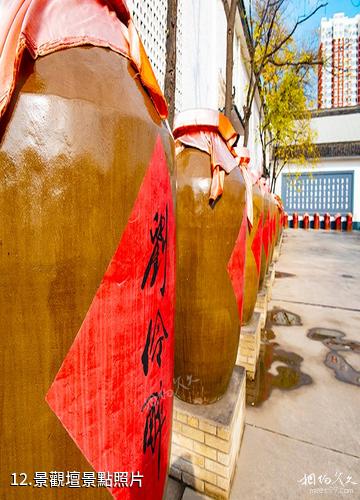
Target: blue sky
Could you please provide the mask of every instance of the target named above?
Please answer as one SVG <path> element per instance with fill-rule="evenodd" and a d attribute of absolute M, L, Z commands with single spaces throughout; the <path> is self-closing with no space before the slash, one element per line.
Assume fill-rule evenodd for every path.
<path fill-rule="evenodd" d="M 319 30 L 322 17 L 331 18 L 335 13 L 342 12 L 348 17 L 352 17 L 360 13 L 360 0 L 328 0 L 326 7 L 323 7 L 313 16 L 299 27 L 295 34 L 295 38 L 299 46 L 303 46 L 308 49 L 317 50 L 319 45 Z M 326 2 L 325 0 L 288 0 L 285 17 L 288 21 L 288 28 L 291 29 L 298 18 L 302 16 L 306 16 L 311 12 L 319 5 Z M 308 93 L 313 101 L 316 102 L 317 92 L 317 76 L 316 71 L 314 71 L 311 84 L 308 89 Z"/>
<path fill-rule="evenodd" d="M 360 14 L 360 0 L 328 0 L 328 4 L 326 7 L 322 8 L 309 20 L 304 23 L 299 29 L 296 36 L 298 41 L 305 40 L 309 40 L 310 36 L 314 40 L 317 36 L 317 30 L 320 26 L 321 17 L 332 17 L 334 13 L 343 12 L 350 17 Z M 319 0 L 290 0 L 288 9 L 293 10 L 293 16 L 301 16 L 306 15 L 312 11 L 318 5 L 322 3 L 327 3 Z"/>
<path fill-rule="evenodd" d="M 319 5 L 327 2 L 327 6 L 322 8 L 313 16 L 298 28 L 295 37 L 298 42 L 304 41 L 307 45 L 312 42 L 313 48 L 318 46 L 318 31 L 320 27 L 321 18 L 324 17 L 331 18 L 336 12 L 341 12 L 350 17 L 360 14 L 360 0 L 326 0 L 300 0 L 288 0 L 285 4 L 287 5 L 284 17 L 288 20 L 288 28 L 291 29 L 294 25 L 294 23 L 298 17 L 305 16 L 315 9 Z M 253 0 L 245 0 L 245 4 L 248 10 L 249 2 Z"/>
<path fill-rule="evenodd" d="M 307 49 L 317 50 L 319 46 L 319 30 L 322 17 L 331 18 L 335 13 L 342 12 L 348 17 L 352 17 L 360 13 L 360 0 L 326 0 L 299 0 L 288 0 L 285 2 L 286 8 L 283 18 L 287 20 L 289 30 L 293 28 L 294 24 L 299 17 L 305 17 L 313 11 L 319 5 L 327 3 L 327 5 L 318 10 L 311 18 L 299 26 L 295 34 L 295 38 L 299 47 L 302 46 Z M 315 100 L 316 99 L 317 87 L 316 71 L 315 70 L 310 92 Z M 245 0 L 245 4 L 247 8 L 251 0 Z"/>

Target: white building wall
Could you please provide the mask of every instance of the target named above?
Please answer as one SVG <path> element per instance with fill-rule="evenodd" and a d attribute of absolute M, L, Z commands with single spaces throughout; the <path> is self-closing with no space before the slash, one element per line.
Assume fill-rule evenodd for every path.
<path fill-rule="evenodd" d="M 223 109 L 225 104 L 226 48 L 226 18 L 222 0 L 178 0 L 177 69 L 176 112 L 193 108 L 202 108 Z M 128 0 L 128 4 L 160 85 L 163 89 L 166 65 L 166 44 L 167 0 Z M 233 84 L 235 91 L 235 102 L 241 115 L 245 101 L 249 75 L 245 62 L 248 57 L 246 42 L 240 17 L 237 12 L 234 41 L 234 59 Z M 253 104 L 253 111 L 250 123 L 249 147 L 251 154 L 251 169 L 261 171 L 261 147 L 258 131 L 260 115 L 258 98 Z"/>
<path fill-rule="evenodd" d="M 251 153 L 251 157 L 250 168 L 254 171 L 258 172 L 258 174 L 262 175 L 262 148 L 259 134 L 260 118 L 260 109 L 258 101 L 255 99 L 252 108 L 252 113 L 250 123 L 250 133 L 248 146 Z"/>
<path fill-rule="evenodd" d="M 185 28 L 182 34 L 182 60 L 177 62 L 182 66 L 182 80 L 181 84 L 182 104 L 180 110 L 203 107 L 215 109 L 219 108 L 219 91 L 221 87 L 221 80 L 224 76 L 226 45 L 226 20 L 221 0 L 185 0 L 183 10 L 183 24 Z"/>
<path fill-rule="evenodd" d="M 360 141 L 360 113 L 354 113 L 350 114 L 313 117 L 310 124 L 317 135 L 316 144 L 325 143 L 356 141 Z"/>
<path fill-rule="evenodd" d="M 234 44 L 234 67 L 233 82 L 235 89 L 235 96 L 234 100 L 236 105 L 238 109 L 242 112 L 244 106 L 246 101 L 246 87 L 249 81 L 248 71 L 247 71 L 245 63 L 246 53 L 244 54 L 245 49 L 244 46 L 245 40 L 242 40 L 241 36 L 238 31 L 241 28 L 239 27 L 236 33 Z"/>
<path fill-rule="evenodd" d="M 182 46 L 183 50 L 182 71 L 182 103 L 181 110 L 201 107 L 217 109 L 222 109 L 225 104 L 226 46 L 226 20 L 222 0 L 187 0 L 184 4 L 184 25 Z M 249 83 L 249 75 L 245 63 L 247 56 L 247 48 L 242 26 L 239 15 L 237 15 L 234 43 L 234 58 L 233 85 L 235 92 L 235 103 L 241 115 L 245 103 L 247 87 Z M 261 171 L 261 146 L 258 132 L 260 115 L 258 99 L 254 100 L 250 125 L 249 147 L 251 154 L 251 168 Z M 239 144 L 243 144 L 241 138 Z"/>
<path fill-rule="evenodd" d="M 235 28 L 234 53 L 234 69 L 233 82 L 235 89 L 235 97 L 234 101 L 240 113 L 243 114 L 243 107 L 246 103 L 246 100 L 250 77 L 249 68 L 246 61 L 250 60 L 245 35 L 239 13 L 237 13 Z M 262 151 L 259 130 L 261 111 L 260 99 L 257 92 L 252 105 L 252 112 L 250 120 L 250 131 L 248 143 L 248 147 L 251 154 L 250 169 L 257 172 L 260 176 L 262 173 Z M 240 139 L 239 144 L 243 144 L 242 139 Z"/>
<path fill-rule="evenodd" d="M 324 115 L 311 118 L 311 126 L 317 135 L 315 142 L 317 144 L 350 143 L 360 141 L 360 113 L 351 113 L 341 114 L 341 112 L 331 112 L 332 114 L 328 116 Z M 310 161 L 308 165 L 301 166 L 288 164 L 278 179 L 276 186 L 276 191 L 281 197 L 282 175 L 287 173 L 324 172 L 329 172 L 333 173 L 340 172 L 349 171 L 354 173 L 353 200 L 353 220 L 360 223 L 360 157 L 348 157 L 344 158 L 324 158 L 314 165 Z"/>

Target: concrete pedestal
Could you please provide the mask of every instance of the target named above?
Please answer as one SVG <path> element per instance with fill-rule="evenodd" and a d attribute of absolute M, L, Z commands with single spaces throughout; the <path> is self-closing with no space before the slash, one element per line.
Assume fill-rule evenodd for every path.
<path fill-rule="evenodd" d="M 278 244 L 275 248 L 274 250 L 273 259 L 274 262 L 277 262 L 279 258 L 280 254 L 280 245 Z"/>
<path fill-rule="evenodd" d="M 257 298 L 257 301 L 255 307 L 255 312 L 258 312 L 260 315 L 260 328 L 262 329 L 265 327 L 267 311 L 267 305 L 268 301 L 267 296 L 267 291 L 264 284 L 263 288 L 259 291 Z"/>
<path fill-rule="evenodd" d="M 267 295 L 267 302 L 271 301 L 272 295 L 272 288 L 275 278 L 275 264 L 273 263 L 269 266 L 269 270 L 264 282 L 264 287 L 263 287 Z"/>
<path fill-rule="evenodd" d="M 255 377 L 257 361 L 259 356 L 261 336 L 262 322 L 260 313 L 255 311 L 248 325 L 242 326 L 241 329 L 239 346 L 236 364 L 245 368 L 246 370 L 247 377 L 253 380 Z"/>
<path fill-rule="evenodd" d="M 278 244 L 275 248 L 274 250 L 273 261 L 276 262 L 277 262 L 280 256 L 281 249 L 283 238 L 283 234 L 285 233 L 282 233 Z"/>
<path fill-rule="evenodd" d="M 246 376 L 244 368 L 236 366 L 233 373 L 227 392 L 221 400 L 213 404 L 204 406 L 188 404 L 175 398 L 174 407 L 170 476 L 182 481 L 196 490 L 213 498 L 228 499 L 230 494 L 230 489 L 243 434 L 245 417 L 246 385 Z"/>
<path fill-rule="evenodd" d="M 256 369 L 260 350 L 261 338 L 261 331 L 265 326 L 267 314 L 268 303 L 271 299 L 272 293 L 272 288 L 275 278 L 275 266 L 273 262 L 269 267 L 269 272 L 265 278 L 263 287 L 258 293 L 256 305 L 252 318 L 248 325 L 242 326 L 236 364 L 245 368 L 246 369 L 247 377 L 253 380 L 255 379 Z"/>

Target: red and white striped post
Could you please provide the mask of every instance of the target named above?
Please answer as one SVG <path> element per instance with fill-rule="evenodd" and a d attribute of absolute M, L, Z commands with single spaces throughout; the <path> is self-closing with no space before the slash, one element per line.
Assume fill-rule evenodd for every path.
<path fill-rule="evenodd" d="M 314 227 L 313 225 L 314 230 L 319 230 L 320 226 L 320 217 L 319 213 L 314 213 Z"/>
<path fill-rule="evenodd" d="M 307 213 L 306 212 L 303 216 L 303 229 L 308 230 L 309 228 L 309 214 Z"/>
<path fill-rule="evenodd" d="M 293 214 L 293 229 L 298 229 L 298 222 L 299 222 L 298 218 L 298 214 L 299 213 L 295 212 Z"/>
<path fill-rule="evenodd" d="M 335 216 L 335 228 L 337 231 L 341 231 L 342 229 L 341 214 L 337 213 Z"/>
<path fill-rule="evenodd" d="M 346 216 L 346 231 L 352 231 L 353 220 L 353 216 L 352 213 L 348 212 Z"/>
<path fill-rule="evenodd" d="M 288 228 L 289 226 L 288 218 L 288 214 L 289 213 L 285 212 L 283 214 L 283 225 L 284 229 Z"/>
<path fill-rule="evenodd" d="M 330 219 L 330 215 L 329 213 L 325 213 L 324 216 L 324 229 L 326 230 L 330 230 L 331 226 Z"/>

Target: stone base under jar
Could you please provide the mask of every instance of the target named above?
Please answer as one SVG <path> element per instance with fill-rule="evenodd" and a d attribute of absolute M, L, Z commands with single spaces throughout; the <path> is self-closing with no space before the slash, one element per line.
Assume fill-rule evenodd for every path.
<path fill-rule="evenodd" d="M 229 499 L 231 484 L 235 470 L 237 457 L 240 449 L 245 422 L 246 376 L 244 368 L 235 366 L 227 392 L 218 402 L 204 406 L 189 404 L 174 398 L 174 407 L 170 476 L 182 481 L 196 490 L 211 497 Z"/>
<path fill-rule="evenodd" d="M 261 337 L 262 321 L 262 314 L 255 310 L 249 323 L 241 327 L 240 339 L 236 363 L 236 365 L 241 366 L 245 368 L 247 377 L 253 380 L 255 378 L 257 362 L 259 357 Z M 267 308 L 267 301 L 266 306 Z"/>

